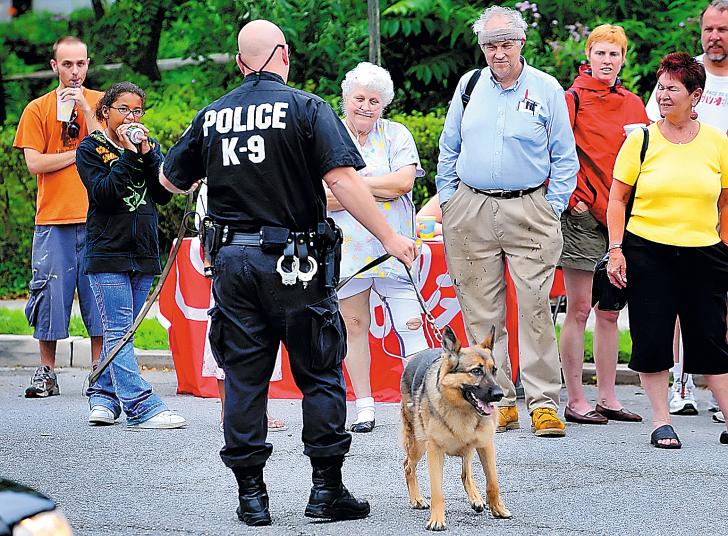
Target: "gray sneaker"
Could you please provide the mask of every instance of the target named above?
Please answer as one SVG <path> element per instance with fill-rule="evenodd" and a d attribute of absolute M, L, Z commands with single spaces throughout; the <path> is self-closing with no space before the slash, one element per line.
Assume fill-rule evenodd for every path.
<path fill-rule="evenodd" d="M 689 387 L 685 388 L 684 398 L 683 399 L 681 384 L 677 382 L 672 386 L 671 397 L 669 403 L 669 413 L 675 415 L 698 415 L 698 406 L 694 394 L 694 390 Z"/>
<path fill-rule="evenodd" d="M 45 398 L 51 396 L 59 395 L 60 393 L 56 374 L 47 366 L 42 366 L 37 368 L 31 380 L 31 384 L 25 391 L 25 398 Z"/>

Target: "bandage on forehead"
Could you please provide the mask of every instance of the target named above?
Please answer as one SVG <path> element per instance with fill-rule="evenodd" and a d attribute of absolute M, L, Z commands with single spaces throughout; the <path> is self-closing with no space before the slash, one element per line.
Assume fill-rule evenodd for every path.
<path fill-rule="evenodd" d="M 526 36 L 525 31 L 521 28 L 496 28 L 498 29 L 486 30 L 481 30 L 478 34 L 478 43 L 481 45 L 487 45 L 500 42 L 512 40 L 525 40 Z"/>

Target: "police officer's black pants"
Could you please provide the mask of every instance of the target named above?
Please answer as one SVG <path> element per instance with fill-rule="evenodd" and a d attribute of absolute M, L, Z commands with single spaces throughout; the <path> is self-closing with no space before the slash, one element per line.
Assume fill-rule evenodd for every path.
<path fill-rule="evenodd" d="M 221 248 L 215 259 L 216 274 L 213 286 L 215 305 L 211 312 L 210 343 L 217 362 L 225 372 L 224 446 L 220 456 L 227 467 L 247 467 L 265 464 L 272 451 L 272 445 L 266 442 L 267 429 L 266 408 L 269 383 L 280 341 L 285 342 L 294 379 L 302 394 L 304 454 L 314 458 L 345 455 L 349 448 L 352 438 L 345 430 L 346 406 L 346 390 L 341 366 L 346 350 L 345 330 L 334 291 L 325 289 L 317 275 L 305 290 L 299 281 L 293 286 L 284 286 L 275 268 L 279 255 L 263 253 L 258 247 L 229 245 Z"/>

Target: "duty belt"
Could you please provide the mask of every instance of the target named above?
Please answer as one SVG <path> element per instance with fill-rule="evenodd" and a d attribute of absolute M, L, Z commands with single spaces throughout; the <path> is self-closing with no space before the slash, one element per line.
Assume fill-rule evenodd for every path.
<path fill-rule="evenodd" d="M 508 199 L 518 198 L 537 191 L 544 185 L 540 183 L 540 185 L 530 188 L 518 190 L 486 190 L 480 189 L 467 185 L 473 192 L 497 198 Z"/>
<path fill-rule="evenodd" d="M 262 241 L 260 233 L 247 233 L 233 232 L 231 238 L 227 241 L 225 245 L 250 246 L 256 246 L 260 247 Z"/>
<path fill-rule="evenodd" d="M 283 253 L 277 260 L 276 271 L 280 274 L 283 285 L 290 286 L 295 285 L 297 281 L 301 281 L 304 289 L 309 285 L 318 270 L 318 261 L 311 255 L 314 251 L 309 251 L 309 247 L 313 245 L 312 238 L 308 232 L 287 232 L 287 237 Z M 249 233 L 233 232 L 222 245 L 228 245 L 262 247 L 264 242 L 263 230 L 257 233 Z"/>

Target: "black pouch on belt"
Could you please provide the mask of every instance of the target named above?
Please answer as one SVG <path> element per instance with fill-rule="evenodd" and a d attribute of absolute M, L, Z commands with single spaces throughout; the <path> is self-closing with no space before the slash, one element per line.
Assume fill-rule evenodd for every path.
<path fill-rule="evenodd" d="M 289 229 L 280 227 L 264 226 L 260 228 L 261 242 L 261 250 L 266 253 L 283 254 L 285 248 L 291 233 Z"/>
<path fill-rule="evenodd" d="M 321 250 L 321 264 L 320 269 L 324 275 L 324 281 L 325 287 L 335 289 L 339 282 L 340 276 L 340 265 L 342 252 L 343 234 L 341 230 L 331 218 L 326 218 L 325 222 L 319 223 L 317 233 L 319 239 Z"/>
<path fill-rule="evenodd" d="M 200 227 L 200 238 L 203 250 L 203 257 L 204 273 L 205 277 L 210 278 L 214 277 L 214 258 L 218 251 L 221 245 L 222 227 L 214 222 L 209 218 L 205 216 Z"/>

